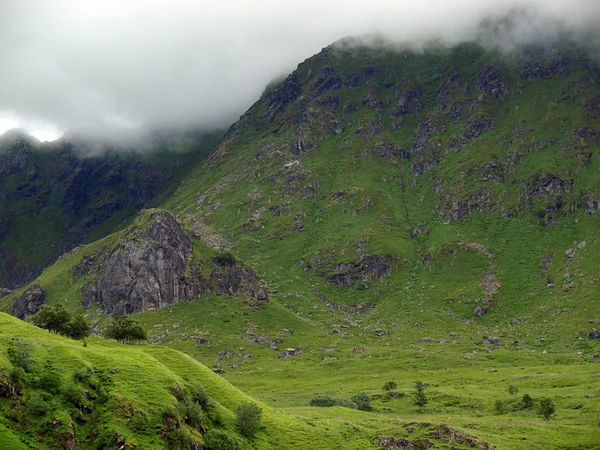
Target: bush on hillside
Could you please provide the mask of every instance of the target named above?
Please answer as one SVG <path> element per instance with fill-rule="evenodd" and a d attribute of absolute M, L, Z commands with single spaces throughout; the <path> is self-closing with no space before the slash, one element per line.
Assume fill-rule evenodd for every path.
<path fill-rule="evenodd" d="M 108 338 L 114 339 L 120 342 L 133 342 L 147 339 L 147 335 L 146 331 L 138 320 L 128 316 L 117 316 L 112 318 L 103 335 Z"/>
<path fill-rule="evenodd" d="M 7 351 L 9 360 L 14 367 L 23 369 L 25 372 L 29 372 L 33 366 L 33 361 L 31 358 L 32 349 L 32 345 L 27 341 L 20 339 L 13 339 L 11 345 Z"/>
<path fill-rule="evenodd" d="M 81 314 L 69 312 L 62 304 L 56 304 L 52 305 L 43 305 L 37 313 L 31 319 L 32 323 L 37 326 L 58 334 L 64 335 L 73 339 L 82 339 L 90 334 L 90 329 L 89 324 Z"/>
<path fill-rule="evenodd" d="M 208 432 L 204 437 L 206 447 L 210 450 L 239 450 L 240 446 L 235 436 L 228 432 L 224 430 L 213 429 Z"/>
<path fill-rule="evenodd" d="M 372 409 L 371 404 L 371 400 L 369 396 L 369 395 L 364 392 L 361 392 L 351 397 L 351 401 L 355 404 L 356 404 L 357 409 L 365 411 L 371 411 Z"/>
<path fill-rule="evenodd" d="M 309 404 L 310 406 L 319 407 L 332 407 L 336 406 L 352 408 L 356 408 L 356 404 L 355 406 L 351 401 L 344 399 L 325 395 L 321 395 L 312 399 Z"/>
<path fill-rule="evenodd" d="M 253 436 L 260 430 L 262 411 L 258 405 L 252 402 L 242 402 L 238 407 L 236 411 L 236 427 L 241 434 L 247 437 Z"/>

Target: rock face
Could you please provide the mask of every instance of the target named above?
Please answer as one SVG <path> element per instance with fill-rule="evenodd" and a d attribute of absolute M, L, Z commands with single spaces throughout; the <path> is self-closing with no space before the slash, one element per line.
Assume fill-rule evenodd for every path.
<path fill-rule="evenodd" d="M 328 277 L 326 281 L 335 286 L 342 287 L 351 286 L 360 282 L 367 282 L 391 274 L 394 258 L 386 255 L 371 255 L 361 257 L 360 261 L 339 264 L 336 268 L 337 273 Z"/>
<path fill-rule="evenodd" d="M 45 298 L 47 291 L 37 284 L 35 284 L 23 293 L 13 304 L 11 310 L 11 314 L 19 319 L 24 320 L 38 312 L 40 308 L 45 302 Z"/>
<path fill-rule="evenodd" d="M 137 230 L 133 226 L 128 231 L 128 240 L 121 243 L 107 255 L 100 255 L 82 258 L 81 262 L 73 268 L 74 277 L 87 276 L 89 280 L 83 303 L 88 308 L 95 302 L 101 303 L 106 313 L 116 315 L 137 313 L 157 308 L 164 308 L 179 302 L 196 300 L 201 293 L 219 292 L 231 296 L 247 296 L 259 300 L 268 300 L 267 292 L 260 285 L 260 279 L 252 269 L 238 264 L 233 257 L 218 257 L 211 260 L 212 270 L 207 279 L 200 274 L 200 267 L 192 262 L 192 242 L 176 219 L 166 211 L 157 210 L 144 219 L 147 223 Z"/>
<path fill-rule="evenodd" d="M 229 264 L 224 264 L 213 260 L 213 269 L 209 278 L 209 285 L 217 288 L 219 292 L 233 297 L 242 296 L 251 297 L 257 300 L 267 300 L 268 296 L 266 291 L 260 284 L 260 279 L 252 269 L 238 265 L 235 261 Z"/>
<path fill-rule="evenodd" d="M 191 265 L 192 245 L 190 240 L 174 217 L 163 210 L 150 215 L 150 225 L 133 239 L 116 249 L 108 259 L 99 274 L 96 286 L 96 301 L 102 303 L 107 314 L 128 314 L 166 306 L 185 300 L 195 300 L 200 292 L 200 281 L 192 275 L 193 269 Z"/>

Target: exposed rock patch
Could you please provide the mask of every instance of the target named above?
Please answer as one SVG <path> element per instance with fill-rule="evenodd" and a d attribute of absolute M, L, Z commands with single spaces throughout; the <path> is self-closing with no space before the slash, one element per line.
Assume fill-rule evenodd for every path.
<path fill-rule="evenodd" d="M 261 287 L 259 277 L 249 268 L 238 264 L 232 256 L 228 255 L 214 258 L 210 263 L 212 269 L 207 279 L 202 276 L 200 268 L 192 262 L 192 242 L 175 218 L 166 211 L 158 210 L 141 219 L 145 222 L 140 226 L 137 222 L 128 229 L 124 240 L 107 254 L 84 257 L 74 269 L 74 273 L 87 276 L 88 280 L 83 305 L 89 307 L 94 302 L 100 303 L 107 314 L 128 314 L 166 307 L 182 301 L 193 301 L 203 292 L 218 292 L 231 296 L 248 296 L 258 300 L 267 300 L 267 292 Z"/>
<path fill-rule="evenodd" d="M 347 263 L 343 263 L 336 266 L 337 273 L 328 277 L 327 281 L 334 286 L 343 287 L 352 286 L 360 282 L 367 282 L 391 274 L 394 258 L 387 255 L 373 255 L 371 256 L 362 256 L 359 261 Z"/>
<path fill-rule="evenodd" d="M 45 297 L 48 292 L 37 283 L 26 290 L 13 304 L 11 310 L 11 314 L 19 319 L 24 320 L 38 312 L 40 308 L 45 302 Z"/>

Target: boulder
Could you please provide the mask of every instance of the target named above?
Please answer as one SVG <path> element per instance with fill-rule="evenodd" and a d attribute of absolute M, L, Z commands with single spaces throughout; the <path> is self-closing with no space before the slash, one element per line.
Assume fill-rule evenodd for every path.
<path fill-rule="evenodd" d="M 12 315 L 22 320 L 25 320 L 36 313 L 45 302 L 45 298 L 47 291 L 36 283 L 26 290 L 13 304 L 11 310 Z"/>
<path fill-rule="evenodd" d="M 487 336 L 483 336 L 482 339 L 483 343 L 487 345 L 500 345 L 501 343 L 501 339 L 495 337 Z"/>

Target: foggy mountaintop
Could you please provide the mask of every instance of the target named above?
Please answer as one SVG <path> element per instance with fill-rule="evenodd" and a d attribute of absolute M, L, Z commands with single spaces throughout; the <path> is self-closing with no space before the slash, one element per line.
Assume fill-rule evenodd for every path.
<path fill-rule="evenodd" d="M 42 140 L 55 139 L 68 129 L 132 128 L 145 124 L 156 126 L 190 125 L 227 126 L 252 104 L 270 81 L 291 71 L 301 61 L 342 37 L 381 34 L 393 42 L 418 44 L 434 38 L 450 44 L 477 37 L 482 20 L 500 18 L 512 12 L 514 20 L 506 33 L 502 31 L 492 39 L 499 45 L 509 46 L 526 41 L 551 38 L 561 31 L 593 43 L 595 26 L 600 15 L 600 3 L 596 0 L 406 0 L 402 1 L 374 0 L 367 2 L 356 0 L 285 1 L 269 0 L 178 1 L 156 0 L 3 0 L 0 4 L 0 63 L 3 69 L 0 91 L 0 133 L 17 126 L 26 129 Z"/>

